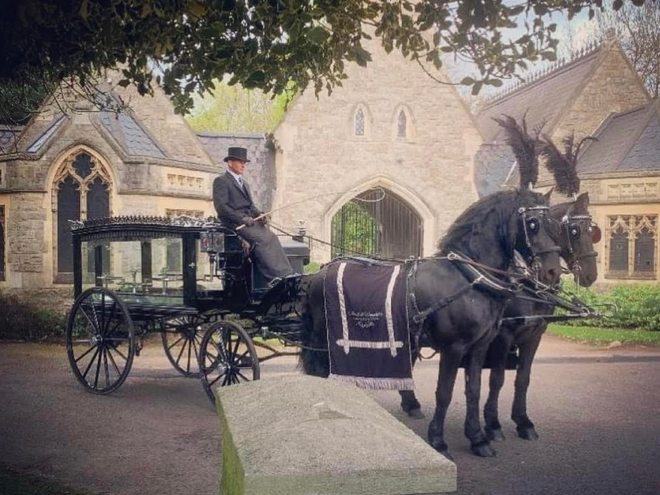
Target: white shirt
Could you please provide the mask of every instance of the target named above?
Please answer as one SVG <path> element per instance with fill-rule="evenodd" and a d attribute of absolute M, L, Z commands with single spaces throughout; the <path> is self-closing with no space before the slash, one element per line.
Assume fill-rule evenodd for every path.
<path fill-rule="evenodd" d="M 243 188 L 243 180 L 240 174 L 238 174 L 234 172 L 230 169 L 227 169 L 227 173 L 228 172 L 233 176 L 240 188 Z"/>

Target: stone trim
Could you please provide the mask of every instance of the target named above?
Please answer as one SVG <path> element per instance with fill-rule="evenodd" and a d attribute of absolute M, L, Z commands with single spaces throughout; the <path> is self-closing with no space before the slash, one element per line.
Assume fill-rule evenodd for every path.
<path fill-rule="evenodd" d="M 322 227 L 322 239 L 331 239 L 332 229 L 332 217 L 348 202 L 361 193 L 367 190 L 378 187 L 382 187 L 394 193 L 407 203 L 410 208 L 421 218 L 422 222 L 423 235 L 422 240 L 422 256 L 430 256 L 435 251 L 436 223 L 435 216 L 429 207 L 413 192 L 386 176 L 380 175 L 371 178 L 352 188 L 333 203 L 323 216 Z"/>
<path fill-rule="evenodd" d="M 58 273 L 58 227 L 57 223 L 58 209 L 58 196 L 59 186 L 69 175 L 80 184 L 80 220 L 84 221 L 87 216 L 87 203 L 86 198 L 89 187 L 98 177 L 108 186 L 109 198 L 109 216 L 113 216 L 114 206 L 116 199 L 116 181 L 109 162 L 99 153 L 87 145 L 77 144 L 61 153 L 54 163 L 49 174 L 48 183 L 50 188 L 51 210 L 50 208 L 52 231 L 52 257 L 53 263 L 52 270 L 54 283 L 69 283 L 69 275 Z M 79 176 L 73 166 L 75 159 L 83 152 L 91 157 L 91 161 L 94 165 L 90 174 L 84 178 Z"/>

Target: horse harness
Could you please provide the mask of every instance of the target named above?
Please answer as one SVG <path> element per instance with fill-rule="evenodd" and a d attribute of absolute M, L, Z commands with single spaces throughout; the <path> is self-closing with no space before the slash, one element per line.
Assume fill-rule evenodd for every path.
<path fill-rule="evenodd" d="M 534 280 L 535 287 L 543 286 L 542 291 L 549 288 L 538 281 L 538 273 L 540 269 L 539 257 L 544 254 L 561 251 L 557 245 L 544 250 L 536 251 L 532 248 L 531 235 L 539 231 L 541 221 L 537 215 L 545 216 L 550 211 L 548 206 L 534 206 L 532 207 L 520 207 L 517 212 L 522 221 L 524 235 L 529 261 L 524 263 L 532 267 L 533 276 L 525 266 L 520 272 L 513 272 L 502 270 L 479 263 L 460 253 L 451 250 L 445 257 L 433 257 L 438 260 L 445 259 L 455 264 L 469 283 L 457 292 L 436 302 L 424 310 L 419 309 L 415 293 L 417 269 L 420 259 L 410 260 L 405 263 L 412 263 L 412 267 L 408 272 L 407 281 L 408 285 L 407 292 L 413 314 L 412 321 L 419 327 L 418 334 L 424 320 L 437 311 L 441 310 L 472 289 L 478 287 L 505 298 L 513 297 L 524 289 L 523 284 L 509 279 L 518 279 Z"/>
<path fill-rule="evenodd" d="M 565 229 L 568 245 L 568 254 L 573 256 L 573 261 L 569 264 L 568 269 L 575 277 L 579 277 L 581 270 L 580 260 L 597 256 L 597 252 L 592 250 L 575 256 L 575 249 L 572 243 L 579 239 L 583 233 L 583 229 L 580 223 L 586 223 L 586 230 L 588 234 L 592 236 L 592 239 L 597 236 L 599 238 L 593 242 L 596 243 L 600 240 L 600 230 L 597 225 L 593 222 L 591 215 L 586 214 L 574 215 L 567 214 L 562 217 L 560 224 L 561 228 Z"/>

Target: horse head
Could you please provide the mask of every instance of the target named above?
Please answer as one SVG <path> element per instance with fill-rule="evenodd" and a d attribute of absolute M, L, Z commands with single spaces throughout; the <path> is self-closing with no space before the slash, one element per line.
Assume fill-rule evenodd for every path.
<path fill-rule="evenodd" d="M 559 256 L 560 248 L 557 244 L 560 232 L 557 223 L 550 215 L 549 201 L 552 191 L 545 194 L 536 193 L 526 189 L 521 189 L 518 193 L 517 200 L 518 204 L 517 215 L 515 219 L 515 250 L 521 254 L 527 264 L 533 271 L 540 282 L 550 285 L 557 284 L 561 275 L 561 268 Z"/>
<path fill-rule="evenodd" d="M 589 194 L 585 192 L 578 196 L 574 201 L 557 205 L 552 208 L 552 215 L 560 224 L 559 245 L 561 249 L 561 256 L 565 261 L 570 271 L 574 274 L 577 283 L 585 287 L 592 285 L 597 280 L 597 265 L 596 261 L 597 253 L 593 246 L 601 240 L 601 230 L 593 221 L 588 209 L 589 203 Z"/>

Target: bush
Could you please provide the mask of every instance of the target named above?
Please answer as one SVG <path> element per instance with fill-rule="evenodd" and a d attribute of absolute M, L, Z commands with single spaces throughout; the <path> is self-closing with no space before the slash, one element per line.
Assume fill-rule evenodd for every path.
<path fill-rule="evenodd" d="M 637 329 L 652 331 L 660 331 L 660 286 L 652 285 L 620 285 L 602 292 L 591 289 L 583 288 L 577 289 L 577 296 L 580 300 L 590 306 L 597 306 L 601 304 L 615 304 L 619 310 L 610 317 L 596 320 L 592 319 L 577 319 L 566 323 L 575 326 L 595 326 L 613 328 Z M 564 289 L 571 294 L 576 294 L 576 283 L 564 281 Z"/>
<path fill-rule="evenodd" d="M 64 337 L 66 325 L 66 317 L 40 308 L 35 304 L 27 302 L 14 295 L 0 293 L 0 340 L 42 341 L 47 339 Z"/>

